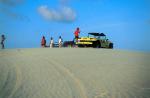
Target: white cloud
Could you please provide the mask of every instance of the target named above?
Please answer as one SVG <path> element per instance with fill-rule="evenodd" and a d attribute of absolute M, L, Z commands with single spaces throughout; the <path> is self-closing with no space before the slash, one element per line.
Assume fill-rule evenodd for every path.
<path fill-rule="evenodd" d="M 0 14 L 1 14 L 8 17 L 9 18 L 17 20 L 15 19 L 20 20 L 30 21 L 30 19 L 25 15 L 19 13 L 15 11 L 13 11 L 16 6 L 17 8 L 17 6 L 22 4 L 26 1 L 24 0 L 0 0 L 1 7 L 0 8 Z"/>
<path fill-rule="evenodd" d="M 73 9 L 72 9 L 69 7 L 64 6 L 59 9 L 60 10 L 53 9 L 49 9 L 48 6 L 44 5 L 42 7 L 41 5 L 38 9 L 39 14 L 43 16 L 43 18 L 45 18 L 47 20 L 58 21 L 69 22 L 73 22 L 76 18 L 76 14 Z"/>
<path fill-rule="evenodd" d="M 5 5 L 11 6 L 15 6 L 23 3 L 25 1 L 23 0 L 0 0 L 0 4 L 1 3 Z"/>
<path fill-rule="evenodd" d="M 38 11 L 39 13 L 44 19 L 53 21 L 66 22 L 72 22 L 76 19 L 76 15 L 77 16 L 75 11 L 70 7 L 68 7 L 68 3 L 74 0 L 59 0 L 59 4 L 57 4 L 61 6 L 60 9 L 56 10 L 58 9 L 52 9 L 48 8 L 48 6 L 47 5 L 43 5 L 38 7 Z M 98 0 L 87 0 L 89 1 L 93 1 L 91 2 L 96 1 L 100 1 Z"/>
<path fill-rule="evenodd" d="M 0 13 L 5 16 L 6 16 L 11 19 L 20 20 L 30 21 L 30 20 L 27 16 L 14 12 L 9 9 L 5 8 L 0 8 Z"/>
<path fill-rule="evenodd" d="M 61 5 L 62 4 L 65 4 L 69 2 L 71 0 L 60 0 Z"/>

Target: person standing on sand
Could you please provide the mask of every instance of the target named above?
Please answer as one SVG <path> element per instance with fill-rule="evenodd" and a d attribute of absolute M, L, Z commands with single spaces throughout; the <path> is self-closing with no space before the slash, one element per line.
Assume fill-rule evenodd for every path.
<path fill-rule="evenodd" d="M 52 48 L 54 44 L 54 41 L 52 37 L 51 36 L 50 44 L 50 48 Z"/>
<path fill-rule="evenodd" d="M 76 42 L 78 41 L 80 31 L 79 26 L 74 33 Z"/>
<path fill-rule="evenodd" d="M 62 46 L 62 39 L 60 35 L 58 42 L 59 46 L 60 49 Z"/>
<path fill-rule="evenodd" d="M 1 35 L 1 41 L 2 49 L 4 49 L 5 48 L 4 43 L 5 39 L 6 39 L 4 35 Z"/>
<path fill-rule="evenodd" d="M 42 47 L 46 47 L 46 41 L 45 36 L 43 36 L 41 41 L 41 45 Z"/>

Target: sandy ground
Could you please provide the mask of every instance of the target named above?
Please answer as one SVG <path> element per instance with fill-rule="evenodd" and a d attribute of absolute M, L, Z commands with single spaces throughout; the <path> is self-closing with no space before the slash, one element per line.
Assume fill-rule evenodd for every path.
<path fill-rule="evenodd" d="M 102 49 L 95 49 L 91 48 L 87 49 L 77 48 L 63 48 L 59 49 L 57 48 L 53 49 L 45 48 L 41 48 L 39 49 L 22 49 L 4 50 L 0 50 L 0 98 L 150 98 L 150 53 L 134 52 L 116 50 Z"/>

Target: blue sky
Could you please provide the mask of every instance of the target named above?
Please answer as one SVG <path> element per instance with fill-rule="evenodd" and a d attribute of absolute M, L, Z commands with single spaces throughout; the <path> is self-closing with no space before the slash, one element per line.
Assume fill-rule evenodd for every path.
<path fill-rule="evenodd" d="M 80 36 L 86 36 L 88 32 L 104 32 L 113 43 L 116 49 L 138 50 L 139 51 L 150 51 L 150 20 L 150 0 L 0 0 L 0 34 L 5 34 L 6 38 L 7 38 L 6 43 L 6 48 L 29 48 L 40 47 L 40 42 L 43 35 L 45 36 L 47 41 L 47 46 L 49 43 L 50 37 L 54 37 L 54 40 L 57 41 L 59 36 L 61 35 L 64 41 L 67 40 L 72 40 L 74 36 L 73 34 L 77 26 L 81 28 L 81 32 Z"/>

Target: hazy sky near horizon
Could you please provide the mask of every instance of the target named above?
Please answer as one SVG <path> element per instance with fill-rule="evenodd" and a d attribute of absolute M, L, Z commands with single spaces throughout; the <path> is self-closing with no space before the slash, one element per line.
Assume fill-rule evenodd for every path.
<path fill-rule="evenodd" d="M 6 43 L 6 48 L 21 48 L 40 47 L 40 42 L 43 35 L 45 36 L 47 41 L 47 46 L 49 43 L 50 37 L 54 37 L 54 42 L 58 41 L 58 37 L 61 35 L 64 41 L 67 40 L 72 40 L 74 36 L 73 34 L 77 26 L 81 28 L 81 32 L 80 36 L 86 36 L 88 32 L 104 32 L 107 36 L 114 44 L 115 48 L 120 49 L 137 50 L 146 51 L 150 51 L 150 20 L 150 0 L 0 0 L 0 34 L 5 34 L 6 38 L 7 38 Z"/>

